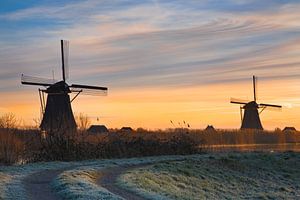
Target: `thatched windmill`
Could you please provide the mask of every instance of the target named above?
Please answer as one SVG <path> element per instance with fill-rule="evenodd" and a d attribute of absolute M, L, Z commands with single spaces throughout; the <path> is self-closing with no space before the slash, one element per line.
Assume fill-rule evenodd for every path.
<path fill-rule="evenodd" d="M 68 41 L 61 40 L 62 71 L 62 81 L 57 81 L 53 79 L 47 79 L 34 77 L 30 76 L 26 76 L 22 74 L 21 81 L 22 84 L 29 85 L 43 86 L 45 88 L 39 90 L 39 94 L 41 106 L 41 112 L 43 116 L 40 128 L 45 131 L 72 131 L 76 130 L 77 125 L 76 124 L 72 110 L 71 103 L 79 94 L 105 95 L 108 92 L 106 87 L 93 86 L 87 85 L 72 84 L 70 85 L 65 82 L 69 78 L 68 65 L 69 43 Z M 70 93 L 75 93 L 74 97 L 70 100 Z M 47 100 L 45 104 L 45 92 L 47 95 Z"/>
<path fill-rule="evenodd" d="M 257 80 L 255 76 L 253 76 L 253 80 L 254 100 L 249 102 L 249 101 L 240 100 L 231 98 L 231 103 L 238 104 L 240 105 L 240 110 L 241 120 L 242 122 L 241 129 L 256 129 L 263 130 L 259 115 L 264 110 L 267 108 L 274 108 L 281 109 L 282 107 L 283 106 L 269 104 L 257 103 L 256 88 L 256 84 Z M 243 111 L 244 109 L 244 113 L 243 115 Z"/>

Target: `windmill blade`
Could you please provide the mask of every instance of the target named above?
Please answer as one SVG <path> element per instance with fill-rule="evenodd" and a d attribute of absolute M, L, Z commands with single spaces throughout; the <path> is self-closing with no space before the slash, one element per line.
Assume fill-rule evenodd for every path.
<path fill-rule="evenodd" d="M 278 105 L 268 104 L 259 104 L 259 107 L 263 108 L 263 110 L 266 109 L 274 111 L 281 111 L 282 110 L 282 106 Z"/>
<path fill-rule="evenodd" d="M 43 78 L 31 76 L 29 76 L 22 74 L 21 77 L 21 83 L 27 85 L 31 85 L 46 86 L 46 87 L 49 86 L 53 85 L 57 81 L 53 79 Z"/>
<path fill-rule="evenodd" d="M 244 100 L 233 98 L 231 98 L 230 101 L 230 103 L 239 104 L 246 104 L 250 102 L 248 100 Z"/>
<path fill-rule="evenodd" d="M 98 90 L 82 89 L 71 89 L 71 92 L 78 92 L 83 95 L 99 96 L 105 96 L 107 95 L 107 91 L 102 90 Z"/>
<path fill-rule="evenodd" d="M 62 73 L 63 79 L 64 81 L 69 78 L 69 41 L 65 40 L 61 40 L 61 46 L 62 62 Z"/>
<path fill-rule="evenodd" d="M 256 103 L 257 99 L 257 77 L 255 76 L 253 76 L 253 82 L 254 96 L 254 100 Z"/>
<path fill-rule="evenodd" d="M 107 95 L 108 88 L 106 87 L 93 86 L 87 85 L 72 84 L 70 87 L 71 91 L 74 92 L 80 92 L 80 94 L 88 95 L 99 96 L 103 96 Z"/>
<path fill-rule="evenodd" d="M 109 89 L 106 87 L 95 86 L 85 85 L 73 84 L 69 87 L 83 89 L 100 90 L 102 90 L 106 91 Z"/>
<path fill-rule="evenodd" d="M 261 104 L 263 103 L 259 104 L 259 106 L 268 107 L 278 108 L 282 108 L 282 106 L 281 105 L 267 104 Z"/>

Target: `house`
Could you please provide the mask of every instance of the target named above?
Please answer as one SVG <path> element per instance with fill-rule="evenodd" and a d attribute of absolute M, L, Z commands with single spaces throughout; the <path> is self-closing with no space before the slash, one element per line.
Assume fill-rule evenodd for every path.
<path fill-rule="evenodd" d="M 294 127 L 285 127 L 283 130 L 283 132 L 287 133 L 290 132 L 297 132 L 296 128 Z"/>
<path fill-rule="evenodd" d="M 130 127 L 123 127 L 119 130 L 122 132 L 131 132 L 134 130 Z"/>
<path fill-rule="evenodd" d="M 89 133 L 95 134 L 98 133 L 105 133 L 109 132 L 106 126 L 104 125 L 91 125 L 87 131 Z"/>
<path fill-rule="evenodd" d="M 208 125 L 205 129 L 205 131 L 210 132 L 216 132 L 215 128 L 211 125 Z"/>

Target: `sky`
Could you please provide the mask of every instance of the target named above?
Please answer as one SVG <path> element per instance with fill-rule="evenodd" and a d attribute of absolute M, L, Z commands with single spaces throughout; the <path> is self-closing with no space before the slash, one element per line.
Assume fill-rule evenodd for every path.
<path fill-rule="evenodd" d="M 252 75 L 258 76 L 258 102 L 283 105 L 283 109 L 279 111 L 266 109 L 260 115 L 264 128 L 270 130 L 292 126 L 300 129 L 300 2 L 296 0 L 229 0 L 225 1 L 211 0 L 176 0 L 172 1 L 162 0 L 70 0 L 66 1 L 48 0 L 0 0 L 0 115 L 9 112 L 15 113 L 22 121 L 24 125 L 32 125 L 40 116 L 40 105 L 37 87 L 20 85 L 20 74 L 49 78 L 61 79 L 60 39 L 70 40 L 70 53 L 69 60 L 70 76 L 68 83 L 86 84 L 109 87 L 108 96 L 88 96 L 81 95 L 72 103 L 74 114 L 83 113 L 89 115 L 93 124 L 104 124 L 111 129 L 124 126 L 141 127 L 153 129 L 179 127 L 184 126 L 183 121 L 189 123 L 192 128 L 205 128 L 209 123 L 218 128 L 239 128 L 241 123 L 239 105 L 230 104 L 230 98 L 237 98 L 251 101 L 253 98 Z"/>

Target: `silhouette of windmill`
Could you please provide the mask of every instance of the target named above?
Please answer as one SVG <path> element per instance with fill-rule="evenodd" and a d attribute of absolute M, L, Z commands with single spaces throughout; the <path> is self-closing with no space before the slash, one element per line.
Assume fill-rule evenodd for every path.
<path fill-rule="evenodd" d="M 242 122 L 241 129 L 256 129 L 263 130 L 263 129 L 259 115 L 263 111 L 267 108 L 269 107 L 274 108 L 278 108 L 278 109 L 282 108 L 282 106 L 269 104 L 257 103 L 257 99 L 256 90 L 257 92 L 256 86 L 257 80 L 255 76 L 253 76 L 253 80 L 254 100 L 249 102 L 250 101 L 247 101 L 236 99 L 231 98 L 231 103 L 236 104 L 240 104 L 240 110 L 241 120 Z M 244 113 L 243 115 L 243 111 L 244 109 Z M 261 109 L 260 111 L 258 110 Z"/>
<path fill-rule="evenodd" d="M 41 112 L 43 116 L 40 126 L 41 130 L 48 131 L 74 131 L 77 127 L 72 110 L 71 103 L 79 94 L 102 95 L 106 95 L 108 89 L 104 87 L 85 85 L 73 84 L 69 85 L 66 81 L 69 76 L 68 58 L 69 52 L 69 42 L 61 39 L 62 72 L 62 80 L 58 81 L 51 79 L 40 78 L 31 76 L 26 76 L 22 74 L 21 79 L 21 83 L 27 85 L 43 86 L 43 89 L 38 88 L 41 106 Z M 75 93 L 75 95 L 70 101 L 70 93 Z M 47 100 L 45 104 L 45 92 L 47 95 Z"/>

